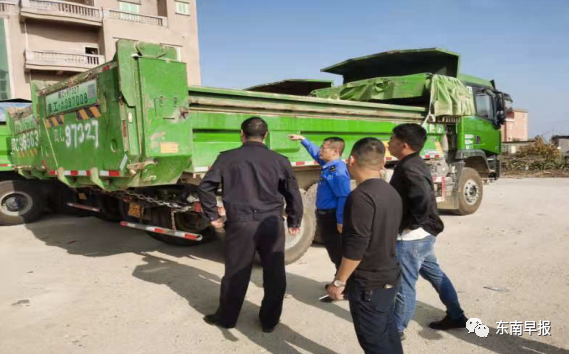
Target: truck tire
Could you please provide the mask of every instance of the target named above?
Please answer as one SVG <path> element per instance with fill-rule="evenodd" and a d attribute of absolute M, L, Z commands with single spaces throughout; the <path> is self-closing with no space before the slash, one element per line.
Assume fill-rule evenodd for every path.
<path fill-rule="evenodd" d="M 311 186 L 310 186 L 306 192 L 305 197 L 305 207 L 311 207 L 314 211 L 315 214 L 316 210 L 316 195 L 318 184 L 319 183 L 315 183 Z M 323 240 L 321 236 L 321 231 L 316 221 L 316 215 L 315 218 L 315 234 L 313 240 L 313 242 L 320 244 L 323 244 Z"/>
<path fill-rule="evenodd" d="M 304 208 L 303 217 L 299 234 L 295 236 L 290 235 L 285 220 L 285 264 L 290 264 L 301 258 L 307 251 L 311 245 L 314 239 L 316 228 L 316 221 L 314 204 L 306 197 L 306 192 L 303 196 L 303 202 Z"/>
<path fill-rule="evenodd" d="M 306 195 L 306 197 L 309 205 L 316 210 L 316 195 L 318 184 L 319 183 L 315 183 L 307 190 Z M 315 229 L 315 234 L 313 242 L 320 244 L 324 244 L 324 242 L 321 235 L 321 231 L 316 222 Z M 354 190 L 356 188 L 356 184 L 354 180 L 352 180 L 351 183 L 351 190 Z"/>
<path fill-rule="evenodd" d="M 455 213 L 459 215 L 468 215 L 476 212 L 482 202 L 483 194 L 483 183 L 481 178 L 477 171 L 472 168 L 464 167 L 462 171 L 459 181 L 457 198 L 459 202 L 459 206 Z"/>
<path fill-rule="evenodd" d="M 307 251 L 311 245 L 314 239 L 316 224 L 314 205 L 309 202 L 304 193 L 303 198 L 304 209 L 302 222 L 300 232 L 296 237 L 289 234 L 287 224 L 285 219 L 285 264 L 289 264 L 293 263 L 302 257 Z M 225 248 L 225 231 L 215 233 L 215 229 L 214 232 Z M 260 257 L 257 252 L 255 255 L 254 262 L 259 265 L 262 263 Z"/>
<path fill-rule="evenodd" d="M 8 226 L 11 225 L 17 225 L 25 223 L 29 223 L 37 220 L 41 217 L 45 207 L 45 200 L 35 183 L 28 181 L 23 181 L 16 180 L 12 181 L 6 181 L 0 182 L 0 225 Z"/>

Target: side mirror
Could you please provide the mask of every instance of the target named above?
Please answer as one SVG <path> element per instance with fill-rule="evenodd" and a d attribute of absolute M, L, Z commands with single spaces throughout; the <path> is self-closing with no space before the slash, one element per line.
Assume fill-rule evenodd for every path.
<path fill-rule="evenodd" d="M 506 119 L 507 108 L 506 105 L 506 99 L 505 94 L 501 92 L 497 92 L 495 96 L 495 103 L 496 111 L 494 125 L 496 129 L 500 128 L 501 125 L 503 125 Z"/>

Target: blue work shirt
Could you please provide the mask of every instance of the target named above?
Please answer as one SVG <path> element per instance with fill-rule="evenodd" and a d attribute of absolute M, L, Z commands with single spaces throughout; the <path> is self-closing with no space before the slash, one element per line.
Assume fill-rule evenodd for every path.
<path fill-rule="evenodd" d="M 336 209 L 336 218 L 338 224 L 343 224 L 343 213 L 346 200 L 351 191 L 350 184 L 350 178 L 347 166 L 343 160 L 338 159 L 328 162 L 323 161 L 319 157 L 319 147 L 307 139 L 300 142 L 307 150 L 314 160 L 320 164 L 322 168 L 318 184 L 316 199 L 316 209 Z"/>

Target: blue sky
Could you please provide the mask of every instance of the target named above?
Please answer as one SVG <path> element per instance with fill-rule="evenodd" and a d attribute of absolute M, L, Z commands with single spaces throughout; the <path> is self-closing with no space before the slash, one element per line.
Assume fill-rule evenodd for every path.
<path fill-rule="evenodd" d="M 395 49 L 439 47 L 458 52 L 462 55 L 462 72 L 495 80 L 500 90 L 510 93 L 514 100 L 514 107 L 528 109 L 530 135 L 558 133 L 569 134 L 569 0 L 396 0 L 292 0 L 284 1 L 262 0 L 235 1 L 227 0 L 197 0 L 202 80 L 204 86 L 242 88 L 288 78 L 335 79 L 338 85 L 340 77 L 320 72 L 320 69 L 350 58 Z"/>

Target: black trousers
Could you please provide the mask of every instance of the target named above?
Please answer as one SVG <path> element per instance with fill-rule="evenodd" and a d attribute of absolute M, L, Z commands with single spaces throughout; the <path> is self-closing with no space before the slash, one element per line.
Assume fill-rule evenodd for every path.
<path fill-rule="evenodd" d="M 342 239 L 341 235 L 338 231 L 337 227 L 336 210 L 316 210 L 317 222 L 317 226 L 320 230 L 320 234 L 330 259 L 335 266 L 337 271 L 339 269 L 342 259 Z"/>
<path fill-rule="evenodd" d="M 283 220 L 282 216 L 273 214 L 256 220 L 241 222 L 230 221 L 226 223 L 225 252 L 225 274 L 221 282 L 220 304 L 217 312 L 218 320 L 222 325 L 232 327 L 236 324 L 243 304 L 249 283 L 256 250 L 260 254 L 263 270 L 263 280 L 264 296 L 261 306 L 259 316 L 261 323 L 264 327 L 272 327 L 278 324 L 282 311 L 284 297 L 286 289 L 286 278 L 284 256 L 285 233 Z"/>
<path fill-rule="evenodd" d="M 389 289 L 379 288 L 367 291 L 361 288 L 353 287 L 348 290 L 348 294 L 350 309 L 357 337 L 360 345 L 366 354 L 403 354 L 401 339 L 396 327 L 393 314 L 394 308 L 394 300 L 399 288 L 398 284 Z"/>

